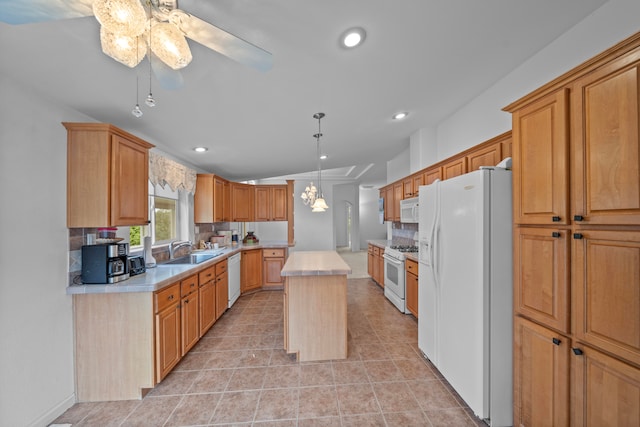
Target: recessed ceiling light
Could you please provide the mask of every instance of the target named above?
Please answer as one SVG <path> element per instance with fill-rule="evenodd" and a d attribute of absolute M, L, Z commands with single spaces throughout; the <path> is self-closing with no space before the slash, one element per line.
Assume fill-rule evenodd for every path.
<path fill-rule="evenodd" d="M 400 120 L 405 118 L 409 115 L 408 114 L 407 112 L 399 112 L 392 116 L 393 119 L 396 120 Z"/>
<path fill-rule="evenodd" d="M 328 155 L 324 154 L 323 153 L 320 157 L 321 160 L 324 160 L 328 158 Z"/>
<path fill-rule="evenodd" d="M 208 148 L 204 147 L 195 147 L 193 150 L 199 153 L 202 153 L 208 151 Z"/>
<path fill-rule="evenodd" d="M 342 47 L 348 48 L 352 48 L 357 46 L 363 43 L 366 37 L 366 33 L 364 29 L 360 27 L 355 27 L 349 29 L 342 34 L 340 38 L 340 42 Z"/>

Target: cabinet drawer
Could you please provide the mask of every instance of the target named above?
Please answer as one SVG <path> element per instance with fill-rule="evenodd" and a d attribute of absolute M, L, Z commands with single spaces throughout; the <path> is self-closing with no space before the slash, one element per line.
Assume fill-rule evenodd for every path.
<path fill-rule="evenodd" d="M 199 273 L 199 282 L 202 286 L 203 285 L 210 281 L 214 279 L 216 274 L 216 266 L 212 266 L 207 268 Z"/>
<path fill-rule="evenodd" d="M 374 246 L 370 244 L 368 246 L 368 253 L 373 254 L 374 252 Z"/>
<path fill-rule="evenodd" d="M 406 271 L 415 275 L 418 275 L 418 263 L 412 260 L 406 258 L 405 263 L 405 269 Z"/>
<path fill-rule="evenodd" d="M 178 303 L 180 299 L 180 283 L 178 282 L 162 290 L 155 293 L 154 296 L 154 305 L 155 313 L 157 313 L 170 306 L 170 305 Z"/>
<path fill-rule="evenodd" d="M 380 248 L 376 246 L 375 247 L 374 245 L 373 250 L 374 255 L 379 256 L 380 254 Z"/>
<path fill-rule="evenodd" d="M 271 257 L 280 258 L 285 257 L 285 251 L 284 247 L 279 249 L 263 249 L 263 257 L 266 258 L 273 258 Z"/>
<path fill-rule="evenodd" d="M 198 289 L 198 275 L 195 274 L 185 279 L 180 282 L 181 295 L 184 296 L 189 294 Z"/>
<path fill-rule="evenodd" d="M 218 276 L 227 271 L 228 267 L 228 262 L 226 259 L 220 262 L 215 265 L 215 275 Z"/>

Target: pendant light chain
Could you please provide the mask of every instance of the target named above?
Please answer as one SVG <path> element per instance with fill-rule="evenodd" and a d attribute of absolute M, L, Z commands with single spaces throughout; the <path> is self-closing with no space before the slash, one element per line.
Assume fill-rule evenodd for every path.
<path fill-rule="evenodd" d="M 152 28 L 152 16 L 151 3 L 149 0 L 149 42 L 147 48 L 147 56 L 149 63 L 148 72 L 149 70 L 149 93 L 145 101 L 146 105 L 150 107 L 156 107 L 156 102 L 152 94 L 152 77 L 151 50 Z"/>
<path fill-rule="evenodd" d="M 138 118 L 142 117 L 143 113 L 139 106 L 139 81 L 138 74 L 136 71 L 136 104 L 133 110 L 132 109 L 132 114 L 137 118 Z M 138 46 L 139 40 L 137 36 L 136 39 L 136 52 L 137 60 L 139 55 L 138 51 L 139 45 Z"/>

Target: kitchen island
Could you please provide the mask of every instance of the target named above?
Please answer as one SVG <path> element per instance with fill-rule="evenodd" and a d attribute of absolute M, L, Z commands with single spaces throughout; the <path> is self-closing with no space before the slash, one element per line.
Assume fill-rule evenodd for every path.
<path fill-rule="evenodd" d="M 287 353 L 295 353 L 299 361 L 347 359 L 347 275 L 352 271 L 347 263 L 334 251 L 302 251 L 291 253 L 281 272 L 285 279 L 284 288 L 284 346 Z"/>

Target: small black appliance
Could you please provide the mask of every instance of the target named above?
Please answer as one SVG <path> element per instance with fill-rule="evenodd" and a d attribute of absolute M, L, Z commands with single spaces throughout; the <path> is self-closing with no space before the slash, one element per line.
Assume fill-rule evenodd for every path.
<path fill-rule="evenodd" d="M 128 256 L 129 243 L 112 243 L 110 244 L 88 245 L 82 246 L 82 263 L 81 278 L 83 283 L 88 284 L 113 284 L 130 278 Z"/>

